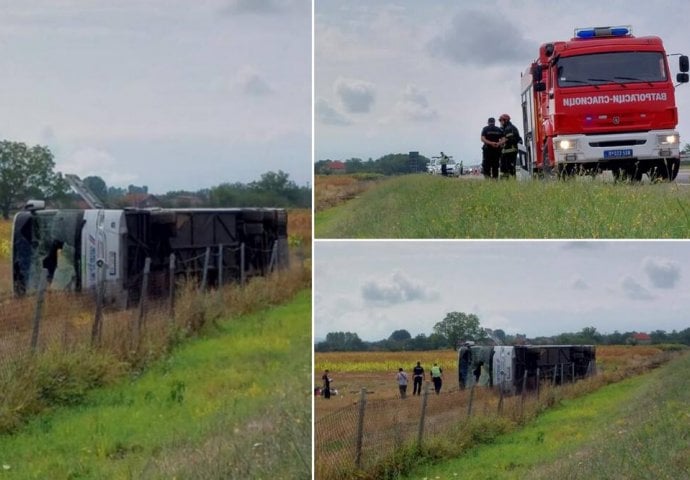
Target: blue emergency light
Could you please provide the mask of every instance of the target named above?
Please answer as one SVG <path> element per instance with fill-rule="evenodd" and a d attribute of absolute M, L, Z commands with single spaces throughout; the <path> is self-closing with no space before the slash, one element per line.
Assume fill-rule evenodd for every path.
<path fill-rule="evenodd" d="M 605 37 L 628 36 L 632 34 L 632 26 L 607 26 L 605 27 L 599 27 L 581 28 L 575 29 L 575 38 L 588 39 L 600 37 Z"/>

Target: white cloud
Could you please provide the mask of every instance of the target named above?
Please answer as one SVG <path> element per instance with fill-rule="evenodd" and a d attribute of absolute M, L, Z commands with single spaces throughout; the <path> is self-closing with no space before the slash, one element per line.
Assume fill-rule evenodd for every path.
<path fill-rule="evenodd" d="M 671 289 L 675 287 L 680 279 L 681 273 L 680 268 L 678 264 L 668 259 L 655 257 L 646 257 L 643 261 L 643 268 L 653 286 L 660 289 Z"/>
<path fill-rule="evenodd" d="M 375 87 L 372 83 L 357 79 L 339 78 L 334 85 L 334 89 L 346 111 L 350 113 L 367 113 L 371 111 L 376 98 Z"/>
<path fill-rule="evenodd" d="M 326 99 L 317 99 L 315 106 L 315 114 L 318 121 L 326 125 L 346 126 L 352 124 L 351 120 L 332 106 Z"/>
<path fill-rule="evenodd" d="M 367 281 L 362 287 L 361 291 L 364 301 L 373 305 L 391 305 L 410 302 L 421 301 L 429 301 L 439 298 L 438 292 L 432 291 L 423 285 L 414 281 L 402 272 L 396 271 L 389 278 Z"/>
<path fill-rule="evenodd" d="M 273 93 L 273 90 L 266 80 L 251 66 L 243 66 L 239 71 L 235 79 L 235 85 L 243 93 L 252 96 L 264 96 Z"/>
<path fill-rule="evenodd" d="M 409 83 L 402 94 L 402 98 L 397 103 L 395 107 L 396 113 L 409 120 L 416 121 L 429 121 L 437 119 L 439 116 L 437 111 L 430 107 L 426 93 L 415 85 Z"/>
<path fill-rule="evenodd" d="M 118 169 L 118 161 L 109 153 L 103 150 L 91 147 L 83 147 L 67 155 L 65 161 L 56 165 L 56 170 L 70 174 L 75 174 L 82 178 L 89 176 L 98 176 L 102 178 L 108 186 L 127 184 L 137 180 L 137 175 L 125 172 Z"/>
<path fill-rule="evenodd" d="M 632 300 L 639 301 L 651 300 L 655 298 L 650 292 L 630 276 L 625 276 L 621 281 L 621 287 L 623 292 L 627 298 Z"/>

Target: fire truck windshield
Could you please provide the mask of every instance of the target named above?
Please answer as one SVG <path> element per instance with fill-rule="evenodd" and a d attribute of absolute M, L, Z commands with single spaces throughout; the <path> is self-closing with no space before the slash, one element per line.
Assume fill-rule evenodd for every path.
<path fill-rule="evenodd" d="M 613 83 L 622 84 L 640 82 L 661 82 L 667 79 L 664 54 L 658 52 L 615 52 L 581 55 L 569 57 L 560 57 L 558 61 L 558 86 L 563 87 L 569 87 L 582 86 L 583 84 L 594 85 Z"/>

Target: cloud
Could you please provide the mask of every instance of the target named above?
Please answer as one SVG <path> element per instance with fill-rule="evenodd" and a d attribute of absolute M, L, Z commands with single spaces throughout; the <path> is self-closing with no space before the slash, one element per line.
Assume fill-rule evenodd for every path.
<path fill-rule="evenodd" d="M 431 40 L 427 46 L 433 55 L 444 58 L 456 63 L 484 66 L 490 66 L 494 65 L 503 66 L 516 63 L 520 64 L 524 63 L 525 52 L 532 54 L 537 51 L 538 45 L 526 39 L 523 34 L 514 25 L 511 19 L 499 14 L 471 10 L 455 14 L 449 29 Z"/>
<path fill-rule="evenodd" d="M 571 287 L 576 290 L 587 290 L 590 288 L 588 284 L 582 278 L 578 277 L 573 279 L 571 283 Z"/>
<path fill-rule="evenodd" d="M 425 94 L 416 86 L 411 84 L 406 86 L 401 99 L 396 104 L 395 109 L 397 113 L 407 119 L 414 121 L 428 121 L 438 119 L 438 114 L 436 110 L 430 108 L 428 100 Z"/>
<path fill-rule="evenodd" d="M 362 296 L 367 303 L 385 306 L 417 301 L 430 301 L 439 298 L 438 292 L 428 290 L 422 285 L 414 282 L 402 272 L 394 272 L 389 280 L 378 281 L 370 280 L 363 285 L 361 290 Z"/>
<path fill-rule="evenodd" d="M 324 99 L 318 99 L 315 106 L 316 110 L 316 116 L 320 123 L 331 125 L 336 125 L 343 126 L 352 124 L 348 117 L 344 115 L 332 106 L 331 106 L 329 102 Z"/>
<path fill-rule="evenodd" d="M 230 0 L 226 6 L 222 9 L 222 13 L 233 15 L 250 14 L 271 14 L 283 11 L 286 7 L 288 2 L 279 0 Z"/>
<path fill-rule="evenodd" d="M 667 259 L 655 257 L 646 257 L 643 261 L 643 270 L 647 275 L 653 287 L 661 289 L 671 289 L 675 287 L 679 280 L 681 275 L 680 267 L 674 262 Z"/>
<path fill-rule="evenodd" d="M 273 90 L 270 86 L 259 74 L 252 66 L 244 66 L 239 71 L 235 79 L 235 85 L 244 93 L 251 96 L 264 96 L 273 93 Z"/>
<path fill-rule="evenodd" d="M 106 182 L 108 186 L 119 185 L 130 183 L 134 181 L 138 178 L 136 175 L 122 171 L 116 158 L 106 151 L 91 147 L 84 147 L 78 149 L 66 156 L 66 160 L 57 165 L 56 169 L 63 173 L 67 173 L 76 174 L 82 178 L 89 176 L 99 176 Z"/>
<path fill-rule="evenodd" d="M 632 278 L 627 275 L 621 282 L 621 286 L 622 290 L 626 297 L 632 300 L 651 300 L 655 298 L 649 291 Z"/>
<path fill-rule="evenodd" d="M 375 101 L 375 88 L 373 84 L 361 80 L 353 79 L 338 78 L 335 83 L 334 89 L 346 111 L 352 113 L 369 113 Z"/>

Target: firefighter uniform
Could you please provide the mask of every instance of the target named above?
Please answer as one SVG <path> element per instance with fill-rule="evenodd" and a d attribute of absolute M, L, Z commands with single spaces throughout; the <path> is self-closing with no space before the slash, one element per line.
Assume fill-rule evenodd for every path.
<path fill-rule="evenodd" d="M 500 169 L 503 174 L 510 177 L 515 177 L 516 173 L 516 162 L 518 151 L 517 145 L 521 142 L 521 140 L 518 129 L 510 121 L 510 117 L 507 113 L 498 118 L 502 125 L 503 131 L 503 148 L 501 154 Z"/>
<path fill-rule="evenodd" d="M 482 172 L 486 178 L 498 178 L 499 170 L 499 163 L 502 148 L 496 144 L 503 136 L 503 132 L 500 127 L 495 125 L 495 119 L 492 117 L 488 119 L 488 124 L 482 129 L 481 138 L 483 144 L 482 149 Z"/>

